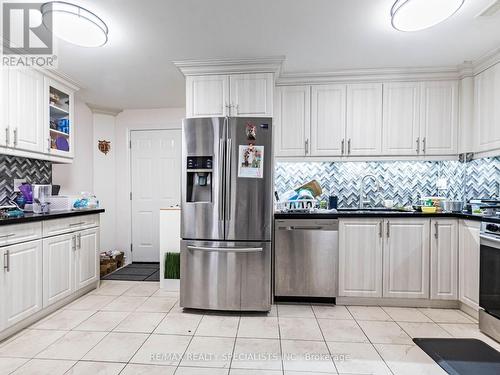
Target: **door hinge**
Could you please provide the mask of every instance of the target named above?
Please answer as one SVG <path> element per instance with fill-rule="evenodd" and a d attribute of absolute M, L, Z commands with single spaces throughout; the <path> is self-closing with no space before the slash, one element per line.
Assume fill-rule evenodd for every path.
<path fill-rule="evenodd" d="M 132 200 L 132 192 L 130 192 L 130 200 Z"/>

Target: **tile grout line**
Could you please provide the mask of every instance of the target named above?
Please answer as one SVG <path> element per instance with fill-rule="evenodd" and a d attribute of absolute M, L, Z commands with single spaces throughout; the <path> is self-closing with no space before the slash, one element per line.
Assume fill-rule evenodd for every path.
<path fill-rule="evenodd" d="M 310 306 L 316 321 L 316 323 L 320 331 L 323 338 L 323 341 L 326 346 L 328 353 L 329 353 L 331 362 L 332 362 L 337 373 L 338 374 L 340 373 L 338 369 L 337 365 L 334 360 L 333 357 L 332 353 L 328 344 L 325 337 L 318 320 L 316 313 L 312 307 L 313 306 Z"/>
<path fill-rule="evenodd" d="M 232 367 L 233 360 L 236 344 L 237 339 L 238 337 L 238 333 L 241 321 L 241 313 L 239 316 L 236 333 L 233 344 L 233 348 L 232 350 L 231 357 L 229 365 L 228 372 L 229 373 Z"/>
<path fill-rule="evenodd" d="M 278 334 L 280 350 L 281 362 L 282 369 L 281 371 L 283 375 L 285 374 L 284 357 L 282 342 L 281 331 L 279 316 L 279 309 L 278 304 L 275 304 L 276 308 L 276 316 L 278 327 Z"/>
<path fill-rule="evenodd" d="M 206 315 L 207 314 L 203 314 L 191 336 L 191 337 L 181 357 L 181 358 L 177 364 L 176 367 L 174 371 L 174 375 L 176 374 L 188 349 L 191 344 L 200 325 L 203 319 Z"/>

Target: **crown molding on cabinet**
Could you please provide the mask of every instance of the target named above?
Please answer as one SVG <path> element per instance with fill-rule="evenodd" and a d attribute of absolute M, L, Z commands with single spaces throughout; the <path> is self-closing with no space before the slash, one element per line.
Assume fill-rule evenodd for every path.
<path fill-rule="evenodd" d="M 96 105 L 90 103 L 86 103 L 86 104 L 92 112 L 92 113 L 97 114 L 116 116 L 123 111 L 123 109 L 115 108 L 109 108 Z"/>
<path fill-rule="evenodd" d="M 196 75 L 219 74 L 257 73 L 271 72 L 279 75 L 286 56 L 270 56 L 268 57 L 249 58 L 227 59 L 214 59 L 192 60 L 173 61 L 173 64 L 186 76 Z"/>
<path fill-rule="evenodd" d="M 274 157 L 275 161 L 284 162 L 356 162 L 383 161 L 455 161 L 459 160 L 459 155 L 448 155 L 434 156 L 430 155 L 420 156 L 397 156 L 393 155 L 365 156 L 309 156 L 275 156 Z"/>
<path fill-rule="evenodd" d="M 495 49 L 491 51 L 490 51 L 482 56 L 473 63 L 473 68 L 474 76 L 493 66 L 500 62 L 500 47 L 499 47 Z"/>

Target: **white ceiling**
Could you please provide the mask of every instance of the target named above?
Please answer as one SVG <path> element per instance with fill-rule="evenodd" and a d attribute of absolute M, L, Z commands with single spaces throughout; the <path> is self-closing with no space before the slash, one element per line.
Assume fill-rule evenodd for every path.
<path fill-rule="evenodd" d="M 325 72 L 343 69 L 456 65 L 477 58 L 500 45 L 500 14 L 487 18 L 474 18 L 494 0 L 466 0 L 464 6 L 457 15 L 436 27 L 416 33 L 401 33 L 391 28 L 389 13 L 394 0 L 120 0 L 75 0 L 74 2 L 96 12 L 109 26 L 109 43 L 103 47 L 92 49 L 76 47 L 62 42 L 58 42 L 59 69 L 84 85 L 81 94 L 84 100 L 95 105 L 117 108 L 151 108 L 184 106 L 184 78 L 171 61 L 187 59 L 252 57 L 286 55 L 283 72 Z"/>

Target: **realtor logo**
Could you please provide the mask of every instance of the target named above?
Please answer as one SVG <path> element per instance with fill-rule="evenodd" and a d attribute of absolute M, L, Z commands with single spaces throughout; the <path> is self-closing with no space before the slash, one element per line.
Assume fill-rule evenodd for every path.
<path fill-rule="evenodd" d="M 40 9 L 41 3 L 3 3 L 3 45 L 4 49 L 3 54 L 8 55 L 52 55 L 53 51 L 53 39 L 51 29 L 51 17 L 47 17 L 42 21 L 42 15 Z"/>

